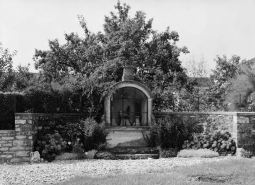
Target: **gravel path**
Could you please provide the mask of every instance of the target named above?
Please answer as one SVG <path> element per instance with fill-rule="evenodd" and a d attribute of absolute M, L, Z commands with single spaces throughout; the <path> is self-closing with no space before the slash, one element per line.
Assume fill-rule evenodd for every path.
<path fill-rule="evenodd" d="M 46 184 L 53 184 L 62 181 L 66 180 L 77 175 L 99 176 L 110 175 L 133 173 L 145 173 L 166 170 L 170 169 L 174 167 L 179 166 L 192 165 L 205 162 L 214 162 L 228 159 L 226 158 L 212 158 L 208 159 L 202 158 L 179 158 L 159 159 L 137 160 L 87 160 L 79 161 L 75 160 L 71 161 L 59 161 L 51 163 L 45 163 L 37 164 L 29 165 L 31 164 L 13 165 L 0 165 L 0 185 L 19 184 L 35 185 Z"/>

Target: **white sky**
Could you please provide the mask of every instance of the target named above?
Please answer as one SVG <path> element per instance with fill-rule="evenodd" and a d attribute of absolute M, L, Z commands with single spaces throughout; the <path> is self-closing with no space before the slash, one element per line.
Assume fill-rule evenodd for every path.
<path fill-rule="evenodd" d="M 148 19 L 153 18 L 153 28 L 159 31 L 164 31 L 169 26 L 171 30 L 177 31 L 180 37 L 179 46 L 187 46 L 191 54 L 181 55 L 181 60 L 185 62 L 194 57 L 199 59 L 203 55 L 211 69 L 215 66 L 214 58 L 218 55 L 226 54 L 229 59 L 233 54 L 241 56 L 242 59 L 251 59 L 255 57 L 255 0 L 124 0 L 120 2 L 125 2 L 131 6 L 131 15 L 133 16 L 136 11 L 141 10 L 146 13 Z M 14 65 L 22 64 L 23 65 L 31 64 L 31 71 L 35 71 L 34 67 L 34 63 L 32 59 L 35 49 L 48 50 L 48 40 L 58 38 L 63 44 L 64 40 L 64 33 L 77 32 L 82 36 L 83 32 L 78 22 L 77 15 L 83 15 L 88 23 L 89 29 L 93 32 L 103 31 L 104 15 L 109 15 L 110 11 L 115 11 L 114 6 L 118 0 L 17 0 L 0 0 L 0 42 L 11 51 L 17 50 L 18 52 L 14 59 Z"/>

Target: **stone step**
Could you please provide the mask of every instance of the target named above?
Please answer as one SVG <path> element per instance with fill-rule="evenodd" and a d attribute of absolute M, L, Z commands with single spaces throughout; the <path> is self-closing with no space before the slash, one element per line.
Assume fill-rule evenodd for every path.
<path fill-rule="evenodd" d="M 108 150 L 116 155 L 121 154 L 125 155 L 126 153 L 126 155 L 131 154 L 129 155 L 136 154 L 142 154 L 146 155 L 153 154 L 159 154 L 159 150 L 157 148 L 153 147 L 117 147 L 109 149 Z"/>
<path fill-rule="evenodd" d="M 133 159 L 131 160 L 140 159 L 157 159 L 159 158 L 159 154 L 116 154 L 116 157 L 119 159 L 125 160 L 126 159 Z"/>

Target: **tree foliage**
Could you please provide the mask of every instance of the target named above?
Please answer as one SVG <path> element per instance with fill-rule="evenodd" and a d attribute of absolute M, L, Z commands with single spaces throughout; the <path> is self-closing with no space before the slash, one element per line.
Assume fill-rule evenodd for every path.
<path fill-rule="evenodd" d="M 4 91 L 3 90 L 11 87 L 11 83 L 12 83 L 14 77 L 13 72 L 13 71 L 12 67 L 13 63 L 12 59 L 13 57 L 16 53 L 16 51 L 12 53 L 10 53 L 8 49 L 5 49 L 3 48 L 1 42 L 0 44 L 0 91 Z"/>
<path fill-rule="evenodd" d="M 190 77 L 198 77 L 202 78 L 203 77 L 207 77 L 209 75 L 208 64 L 204 57 L 202 56 L 198 59 L 197 60 L 194 56 L 188 60 L 185 64 L 185 67 L 187 71 L 187 75 Z"/>
<path fill-rule="evenodd" d="M 231 86 L 228 91 L 227 93 L 227 97 L 225 101 L 229 106 L 227 107 L 231 110 L 239 110 L 243 109 L 248 110 L 252 108 L 254 111 L 254 101 L 255 81 L 255 71 L 253 66 L 246 63 L 248 62 L 245 61 L 240 64 L 241 71 L 242 72 L 235 77 L 237 78 L 232 79 L 231 82 Z"/>
<path fill-rule="evenodd" d="M 10 53 L 8 49 L 3 48 L 1 42 L 0 44 L 0 91 L 9 92 L 15 91 L 19 91 L 20 92 L 24 90 L 35 83 L 35 78 L 34 74 L 30 73 L 29 70 L 29 64 L 25 66 L 18 65 L 16 70 L 13 67 L 13 57 L 17 54 L 17 50 L 12 53 Z"/>
<path fill-rule="evenodd" d="M 1 42 L 0 45 L 0 76 L 4 73 L 5 73 L 11 70 L 12 68 L 13 63 L 12 59 L 14 55 L 15 56 L 16 55 L 16 51 L 15 51 L 12 53 L 9 52 L 8 47 L 7 49 L 3 48 Z"/>
<path fill-rule="evenodd" d="M 216 60 L 215 58 L 216 64 L 216 69 L 211 71 L 213 72 L 212 73 L 210 77 L 213 84 L 213 86 L 210 90 L 209 96 L 210 96 L 209 102 L 213 104 L 219 111 L 219 109 L 223 110 L 227 110 L 227 106 L 225 101 L 229 91 L 231 90 L 232 82 L 232 80 L 236 78 L 239 74 L 243 73 L 242 72 L 240 65 L 240 57 L 235 55 L 234 55 L 229 59 L 224 55 L 223 57 L 217 56 Z"/>
<path fill-rule="evenodd" d="M 103 26 L 104 32 L 92 33 L 88 28 L 86 22 L 83 16 L 78 16 L 79 21 L 84 33 L 84 38 L 75 33 L 65 34 L 66 43 L 60 44 L 58 40 L 49 40 L 49 50 L 45 51 L 37 50 L 35 52 L 34 59 L 37 69 L 40 70 L 44 83 L 58 83 L 59 85 L 70 84 L 73 91 L 77 93 L 80 100 L 89 102 L 86 105 L 90 112 L 98 112 L 102 108 L 101 103 L 105 95 L 113 84 L 121 79 L 122 71 L 122 67 L 126 65 L 134 66 L 137 70 L 136 74 L 138 78 L 151 88 L 152 92 L 156 96 L 155 102 L 159 102 L 157 106 L 165 100 L 159 95 L 163 93 L 168 94 L 167 98 L 171 97 L 172 91 L 182 89 L 187 83 L 187 75 L 181 65 L 181 61 L 178 58 L 181 53 L 188 53 L 187 47 L 179 48 L 176 44 L 179 39 L 178 33 L 167 28 L 164 32 L 158 32 L 152 29 L 152 19 L 146 20 L 146 14 L 138 10 L 132 18 L 129 12 L 131 6 L 118 2 L 115 6 L 116 12 L 110 12 L 110 16 L 105 16 L 105 20 Z M 155 106 L 155 110 L 168 108 L 166 104 L 166 107 Z"/>

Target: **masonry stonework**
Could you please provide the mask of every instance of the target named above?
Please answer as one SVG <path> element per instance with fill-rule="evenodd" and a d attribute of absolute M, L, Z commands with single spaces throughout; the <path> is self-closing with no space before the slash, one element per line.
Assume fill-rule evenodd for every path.
<path fill-rule="evenodd" d="M 243 148 L 250 151 L 255 155 L 255 114 L 253 113 L 237 113 L 237 128 L 238 146 L 239 148 Z"/>
<path fill-rule="evenodd" d="M 225 130 L 231 133 L 231 134 L 233 138 L 237 143 L 237 131 L 236 126 L 237 128 L 236 122 L 236 118 L 237 114 L 236 113 L 228 112 L 162 112 L 158 113 L 155 113 L 156 118 L 158 115 L 159 117 L 164 116 L 177 117 L 180 119 L 185 123 L 190 122 L 199 122 L 199 124 L 203 125 L 204 129 L 204 131 L 212 132 L 215 130 Z"/>
<path fill-rule="evenodd" d="M 238 148 L 243 148 L 250 151 L 255 155 L 255 113 L 233 112 L 205 113 L 185 112 L 187 113 L 169 112 L 165 113 L 155 113 L 155 116 L 163 116 L 167 115 L 172 116 L 177 116 L 185 122 L 191 121 L 198 120 L 200 124 L 204 125 L 204 128 L 210 131 L 217 129 L 220 129 L 229 131 L 236 142 Z M 33 149 L 33 142 L 35 138 L 36 130 L 40 129 L 41 125 L 42 124 L 50 123 L 48 120 L 49 115 L 45 114 L 21 113 L 15 113 L 15 130 L 0 130 L 0 163 L 11 162 L 11 163 L 20 162 L 26 162 L 30 160 L 30 153 Z M 41 124 L 37 124 L 39 118 L 43 120 Z M 60 118 L 66 115 L 64 114 L 59 115 Z"/>
<path fill-rule="evenodd" d="M 15 130 L 0 130 L 0 163 L 11 162 L 11 163 L 20 162 L 25 162 L 30 161 L 30 152 L 32 151 L 33 143 L 33 125 L 32 116 L 28 114 L 16 114 L 15 117 Z"/>
<path fill-rule="evenodd" d="M 167 115 L 172 116 L 176 116 L 183 120 L 185 124 L 185 122 L 194 120 L 199 121 L 200 125 L 201 124 L 205 126 L 203 127 L 209 131 L 212 131 L 218 129 L 225 130 L 231 133 L 232 137 L 235 141 L 237 145 L 238 148 L 243 148 L 250 151 L 255 155 L 255 112 L 204 112 L 206 113 L 200 112 L 161 112 L 154 115 L 158 116 Z"/>

